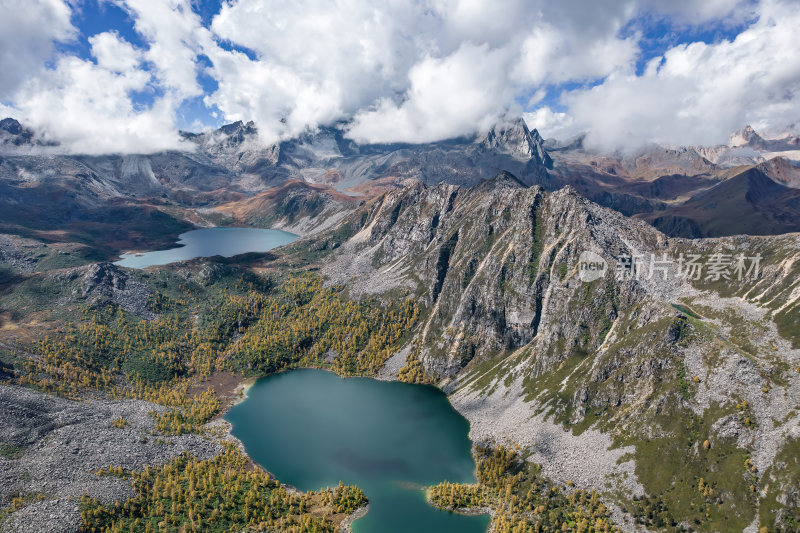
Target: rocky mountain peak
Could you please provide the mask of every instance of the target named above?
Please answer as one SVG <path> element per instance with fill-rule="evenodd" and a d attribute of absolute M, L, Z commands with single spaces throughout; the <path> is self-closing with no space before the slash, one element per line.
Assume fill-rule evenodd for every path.
<path fill-rule="evenodd" d="M 230 146 L 235 146 L 241 144 L 248 138 L 255 138 L 258 132 L 257 128 L 253 120 L 246 123 L 240 120 L 222 126 L 215 130 L 199 133 L 192 133 L 183 131 L 179 132 L 184 139 L 206 145 L 211 144 L 224 144 Z"/>
<path fill-rule="evenodd" d="M 253 121 L 249 121 L 243 124 L 242 120 L 221 126 L 215 133 L 215 137 L 224 136 L 226 145 L 233 146 L 240 145 L 250 138 L 256 138 L 258 133 L 257 127 Z"/>
<path fill-rule="evenodd" d="M 744 146 L 755 147 L 762 147 L 765 143 L 764 139 L 748 124 L 746 127 L 736 132 L 730 136 L 728 145 L 731 147 L 740 147 Z"/>
<path fill-rule="evenodd" d="M 241 137 L 247 135 L 253 135 L 257 133 L 257 129 L 253 120 L 246 123 L 240 120 L 235 122 L 221 126 L 217 131 L 229 136 L 236 136 Z"/>
<path fill-rule="evenodd" d="M 257 126 L 254 121 L 244 122 L 240 120 L 232 123 L 226 124 L 215 130 L 198 133 L 181 132 L 183 138 L 196 144 L 202 152 L 217 164 L 235 172 L 257 172 L 261 169 L 275 165 L 280 155 L 280 144 L 266 145 L 259 139 Z"/>
<path fill-rule="evenodd" d="M 0 120 L 0 129 L 5 131 L 14 135 L 20 134 L 23 130 L 22 125 L 15 119 L 8 117 Z"/>
<path fill-rule="evenodd" d="M 754 166 L 773 181 L 795 189 L 800 189 L 800 168 L 795 166 L 783 157 L 775 157 L 767 161 Z"/>
<path fill-rule="evenodd" d="M 0 120 L 0 144 L 10 144 L 18 146 L 31 143 L 33 139 L 33 131 L 25 127 L 17 120 L 11 117 Z"/>
<path fill-rule="evenodd" d="M 544 148 L 544 141 L 537 130 L 530 131 L 522 117 L 496 125 L 478 138 L 479 144 L 485 148 L 502 152 L 521 160 L 535 160 L 548 168 L 552 166 L 552 161 Z"/>

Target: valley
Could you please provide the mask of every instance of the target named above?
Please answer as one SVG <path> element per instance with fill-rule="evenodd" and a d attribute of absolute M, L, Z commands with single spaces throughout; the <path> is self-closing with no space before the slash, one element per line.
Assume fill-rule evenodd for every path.
<path fill-rule="evenodd" d="M 473 137 L 423 145 L 357 145 L 332 127 L 272 146 L 258 145 L 254 124 L 234 123 L 211 133 L 185 135 L 196 150 L 143 156 L 41 155 L 24 130 L 4 121 L 7 138 L 20 139 L 0 162 L 0 364 L 4 476 L 2 531 L 91 529 L 166 528 L 186 523 L 200 531 L 262 526 L 287 531 L 333 531 L 371 497 L 369 486 L 283 486 L 250 461 L 223 416 L 237 397 L 233 384 L 313 366 L 339 374 L 434 384 L 468 422 L 477 477 L 426 478 L 428 499 L 439 508 L 489 514 L 494 531 L 723 531 L 792 531 L 800 521 L 797 456 L 800 421 L 800 249 L 797 172 L 782 145 L 741 137 L 779 158 L 746 161 L 740 146 L 677 149 L 656 147 L 636 157 L 602 154 L 545 140 L 518 120 Z M 169 249 L 188 230 L 220 232 L 271 228 L 298 235 L 243 255 L 202 253 L 173 262 L 126 268 L 122 252 Z M 586 278 L 581 257 L 589 250 L 607 265 L 600 277 Z M 212 515 L 203 502 L 206 496 L 236 503 Z M 703 270 L 696 278 L 685 271 L 689 257 Z M 119 439 L 125 446 L 94 446 Z"/>

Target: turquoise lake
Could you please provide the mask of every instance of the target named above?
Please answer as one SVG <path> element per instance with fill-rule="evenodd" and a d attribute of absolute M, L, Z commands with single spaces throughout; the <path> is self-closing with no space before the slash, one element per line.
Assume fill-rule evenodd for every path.
<path fill-rule="evenodd" d="M 367 378 L 342 378 L 326 371 L 303 369 L 274 375 L 258 380 L 249 391 L 247 398 L 229 411 L 225 418 L 233 425 L 233 434 L 242 441 L 251 457 L 280 480 L 303 490 L 315 490 L 343 482 L 358 485 L 370 499 L 368 514 L 353 524 L 354 533 L 486 533 L 489 522 L 489 516 L 465 516 L 436 509 L 426 503 L 423 487 L 443 481 L 475 482 L 468 422 L 455 411 L 443 393 L 432 387 L 380 381 Z"/>
<path fill-rule="evenodd" d="M 176 247 L 171 249 L 138 253 L 122 254 L 120 260 L 115 263 L 120 266 L 135 268 L 145 268 L 150 266 L 167 264 L 199 257 L 211 257 L 217 255 L 228 257 L 251 252 L 265 252 L 269 250 L 289 243 L 297 239 L 297 235 L 280 230 L 249 228 L 205 228 L 187 232 L 180 235 Z"/>

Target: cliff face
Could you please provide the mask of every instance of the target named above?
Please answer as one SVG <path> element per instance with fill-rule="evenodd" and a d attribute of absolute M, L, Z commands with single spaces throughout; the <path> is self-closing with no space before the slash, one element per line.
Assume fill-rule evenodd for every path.
<path fill-rule="evenodd" d="M 430 369 L 439 376 L 452 377 L 472 360 L 520 348 L 534 341 L 547 346 L 563 338 L 567 348 L 586 351 L 597 347 L 596 333 L 603 325 L 616 319 L 619 310 L 646 296 L 646 291 L 640 284 L 602 280 L 592 284 L 586 294 L 574 268 L 583 250 L 604 250 L 617 255 L 633 249 L 656 249 L 667 245 L 667 239 L 648 225 L 591 204 L 570 189 L 548 194 L 537 187 L 527 188 L 506 172 L 471 189 L 442 184 L 432 188 L 417 184 L 378 199 L 353 217 L 364 221 L 359 231 L 344 243 L 337 259 L 325 269 L 334 279 L 345 281 L 349 272 L 343 265 L 357 257 L 362 264 L 368 256 L 371 269 L 360 269 L 360 279 L 352 284 L 355 292 L 383 292 L 391 289 L 390 279 L 420 295 L 430 313 L 421 335 L 427 350 Z M 562 322 L 561 318 L 573 308 L 582 317 L 576 324 Z M 571 293 L 576 287 L 581 289 L 576 302 Z M 581 309 L 583 301 L 591 303 L 590 309 Z"/>
<path fill-rule="evenodd" d="M 453 403 L 471 420 L 473 440 L 509 438 L 525 447 L 552 477 L 593 487 L 622 502 L 634 495 L 661 500 L 678 520 L 700 512 L 696 479 L 713 480 L 722 494 L 709 518 L 700 513 L 705 530 L 723 526 L 723 515 L 742 528 L 759 520 L 774 520 L 776 516 L 756 516 L 760 496 L 748 487 L 776 475 L 775 459 L 796 443 L 800 394 L 800 338 L 796 324 L 800 315 L 800 235 L 692 240 L 670 239 L 647 224 L 589 202 L 568 188 L 553 193 L 526 187 L 509 174 L 503 173 L 470 189 L 444 184 L 429 188 L 417 182 L 383 196 L 355 211 L 337 231 L 319 236 L 320 248 L 333 249 L 322 271 L 332 282 L 345 283 L 353 294 L 377 294 L 390 299 L 414 293 L 423 303 L 427 312 L 416 334 L 425 368 L 450 393 Z M 741 254 L 748 268 L 759 255 L 759 277 L 739 280 L 734 259 Z M 682 278 L 677 269 L 691 256 L 705 268 L 698 281 Z M 640 275 L 618 276 L 632 257 L 639 257 Z M 755 471 L 729 458 L 736 454 L 747 454 Z M 590 261 L 605 271 L 587 271 L 586 252 L 593 252 Z M 713 264 L 727 261 L 723 276 L 716 276 Z M 712 451 L 701 453 L 705 440 Z"/>

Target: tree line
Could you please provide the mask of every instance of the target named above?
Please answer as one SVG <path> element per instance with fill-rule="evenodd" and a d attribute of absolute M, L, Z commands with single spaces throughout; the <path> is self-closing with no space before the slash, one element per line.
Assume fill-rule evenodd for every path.
<path fill-rule="evenodd" d="M 492 531 L 498 533 L 529 533 L 552 532 L 597 533 L 616 532 L 620 529 L 612 522 L 608 508 L 601 502 L 598 493 L 559 486 L 542 475 L 540 466 L 524 460 L 516 450 L 510 447 L 484 445 L 476 447 L 475 453 L 477 465 L 477 484 L 465 484 L 444 482 L 429 488 L 428 497 L 432 504 L 443 509 L 464 510 L 487 508 L 493 510 Z"/>

